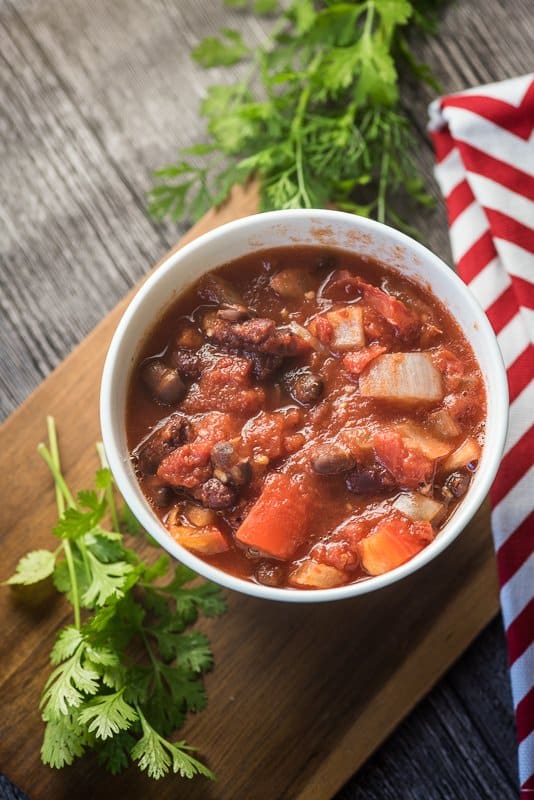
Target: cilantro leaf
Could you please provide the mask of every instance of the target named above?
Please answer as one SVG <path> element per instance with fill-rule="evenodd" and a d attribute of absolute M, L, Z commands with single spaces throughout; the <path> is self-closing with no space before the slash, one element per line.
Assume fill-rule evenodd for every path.
<path fill-rule="evenodd" d="M 119 522 L 116 511 L 113 480 L 101 446 L 97 448 L 102 464 L 95 477 L 95 489 L 82 490 L 74 497 L 62 476 L 54 420 L 48 417 L 49 447 L 40 444 L 38 450 L 48 465 L 55 480 L 59 521 L 53 531 L 61 539 L 56 554 L 46 550 L 33 551 L 22 558 L 13 577 L 5 583 L 34 583 L 51 575 L 55 586 L 72 605 L 74 620 L 59 631 L 49 656 L 53 669 L 43 689 L 40 706 L 45 729 L 41 753 L 42 762 L 57 769 L 70 764 L 87 750 L 95 750 L 100 763 L 115 774 L 134 760 L 154 779 L 171 771 L 187 779 L 199 774 L 212 778 L 212 773 L 191 755 L 185 742 L 172 742 L 168 739 L 184 722 L 187 712 L 201 710 L 207 703 L 201 675 L 212 666 L 212 653 L 206 636 L 198 631 L 185 631 L 201 613 L 220 613 L 225 606 L 221 591 L 215 585 L 200 583 L 196 574 L 184 566 L 173 565 L 166 554 L 147 562 L 125 544 L 120 527 L 151 541 L 125 505 Z M 112 530 L 104 522 L 108 516 Z"/>
<path fill-rule="evenodd" d="M 43 763 L 57 769 L 73 764 L 74 759 L 83 755 L 86 744 L 86 736 L 83 729 L 72 715 L 60 715 L 47 721 L 41 751 L 41 756 Z"/>
<path fill-rule="evenodd" d="M 133 566 L 124 561 L 102 562 L 88 549 L 87 555 L 91 576 L 91 582 L 81 598 L 84 604 L 90 608 L 94 605 L 101 606 L 110 598 L 123 596 L 123 591 L 127 575 L 132 572 Z"/>
<path fill-rule="evenodd" d="M 48 550 L 43 549 L 33 551 L 22 557 L 17 565 L 15 574 L 3 583 L 11 585 L 21 584 L 28 585 L 36 583 L 46 579 L 53 574 L 56 560 L 56 555 Z"/>
<path fill-rule="evenodd" d="M 435 30 L 435 3 L 419 0 L 371 0 L 365 3 L 342 0 L 294 0 L 278 12 L 280 19 L 267 43 L 248 53 L 242 40 L 226 30 L 202 43 L 192 55 L 203 66 L 230 64 L 248 54 L 255 64 L 247 80 L 210 86 L 199 110 L 207 122 L 204 141 L 181 153 L 178 163 L 157 172 L 157 183 L 150 193 L 150 212 L 160 220 L 167 216 L 182 220 L 185 215 L 195 218 L 225 199 L 233 185 L 255 178 L 259 185 L 261 210 L 304 207 L 313 208 L 330 204 L 409 229 L 395 208 L 404 209 L 406 198 L 426 207 L 431 201 L 427 192 L 413 189 L 419 176 L 413 159 L 414 147 L 413 124 L 399 99 L 399 66 L 406 65 L 420 81 L 433 83 L 432 71 L 413 56 L 406 31 L 427 35 Z M 269 0 L 229 0 L 234 7 L 260 14 L 275 11 L 276 3 Z M 187 156 L 201 156 L 192 163 Z"/>
<path fill-rule="evenodd" d="M 123 699 L 124 687 L 113 694 L 98 697 L 92 700 L 79 711 L 78 718 L 79 723 L 88 725 L 88 733 L 94 732 L 97 738 L 104 740 L 110 738 L 122 730 L 126 730 L 138 719 L 138 715 L 134 708 Z"/>
<path fill-rule="evenodd" d="M 228 66 L 236 63 L 248 55 L 250 51 L 243 42 L 241 34 L 237 31 L 227 28 L 221 29 L 221 37 L 208 37 L 202 40 L 194 49 L 192 54 L 194 59 L 205 68 L 217 66 Z"/>
<path fill-rule="evenodd" d="M 183 665 L 195 672 L 202 672 L 212 667 L 213 663 L 213 657 L 207 636 L 199 631 L 196 631 L 190 634 L 183 634 L 175 638 L 172 647 L 173 656 L 177 659 L 179 664 Z"/>
<path fill-rule="evenodd" d="M 83 645 L 79 645 L 70 657 L 53 670 L 46 683 L 41 703 L 47 719 L 51 719 L 58 715 L 67 715 L 82 704 L 85 695 L 94 695 L 98 690 L 98 674 L 93 669 L 85 667 L 83 663 L 84 650 Z"/>
<path fill-rule="evenodd" d="M 123 504 L 120 514 L 121 525 L 122 525 L 125 531 L 131 535 L 138 535 L 142 533 L 143 529 L 142 527 L 127 504 Z"/>
<path fill-rule="evenodd" d="M 140 769 L 147 772 L 150 777 L 157 779 L 164 777 L 171 770 L 175 773 L 179 773 L 182 777 L 191 778 L 196 774 L 201 774 L 213 780 L 213 773 L 200 762 L 188 754 L 188 747 L 182 742 L 172 743 L 160 736 L 149 724 L 144 716 L 140 714 L 143 735 L 131 751 L 132 758 L 137 761 Z"/>
<path fill-rule="evenodd" d="M 50 657 L 51 663 L 57 665 L 74 655 L 85 639 L 79 629 L 72 625 L 68 625 L 59 632 L 55 645 L 52 649 Z"/>
<path fill-rule="evenodd" d="M 131 734 L 125 731 L 121 732 L 106 740 L 99 740 L 97 745 L 98 761 L 102 765 L 112 774 L 117 774 L 124 770 L 129 764 L 129 760 L 130 752 L 137 741 Z"/>

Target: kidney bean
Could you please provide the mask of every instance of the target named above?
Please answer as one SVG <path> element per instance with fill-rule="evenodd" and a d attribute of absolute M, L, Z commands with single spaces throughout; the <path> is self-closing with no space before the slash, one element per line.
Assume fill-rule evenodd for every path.
<path fill-rule="evenodd" d="M 200 501 L 203 506 L 214 510 L 228 508 L 235 504 L 236 497 L 235 488 L 225 484 L 216 477 L 212 477 L 200 486 L 194 493 L 195 498 Z"/>
<path fill-rule="evenodd" d="M 349 470 L 354 467 L 355 461 L 349 452 L 335 443 L 331 443 L 318 446 L 313 450 L 311 464 L 314 471 L 319 474 L 326 475 L 332 475 L 341 473 Z"/>
<path fill-rule="evenodd" d="M 186 392 L 186 388 L 184 383 L 178 370 L 168 368 L 160 360 L 154 360 L 147 363 L 142 372 L 142 378 L 154 398 L 159 401 L 165 404 L 171 404 L 179 402 L 184 396 Z"/>
<path fill-rule="evenodd" d="M 302 372 L 296 376 L 290 388 L 290 392 L 293 398 L 302 405 L 310 405 L 318 401 L 322 396 L 324 388 L 324 383 L 321 377 L 315 373 L 307 372 Z"/>

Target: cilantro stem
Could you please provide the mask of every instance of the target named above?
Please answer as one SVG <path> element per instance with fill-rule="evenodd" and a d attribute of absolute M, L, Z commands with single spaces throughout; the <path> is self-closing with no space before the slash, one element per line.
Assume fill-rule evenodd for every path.
<path fill-rule="evenodd" d="M 76 507 L 75 501 L 61 473 L 59 463 L 59 457 L 55 461 L 49 450 L 44 443 L 40 443 L 37 448 L 38 452 L 47 464 L 54 478 L 56 486 L 56 490 L 61 492 L 62 496 L 66 502 L 68 506 L 72 508 Z M 60 514 L 64 512 L 63 499 L 58 504 L 58 510 Z"/>
<path fill-rule="evenodd" d="M 50 451 L 43 443 L 39 444 L 37 450 L 47 464 L 53 476 L 55 483 L 56 499 L 58 514 L 61 518 L 65 510 L 65 500 L 69 507 L 75 507 L 75 501 L 61 473 L 61 467 L 55 421 L 52 416 L 47 416 L 47 429 Z M 79 593 L 70 541 L 64 540 L 63 545 L 71 586 L 75 625 L 79 630 L 81 623 Z"/>
<path fill-rule="evenodd" d="M 381 163 L 377 203 L 377 217 L 378 221 L 383 223 L 385 222 L 386 196 L 389 172 L 390 150 L 390 129 L 387 128 L 384 136 L 383 149 Z"/>
<path fill-rule="evenodd" d="M 368 0 L 367 7 L 367 14 L 364 26 L 363 36 L 370 40 L 372 33 L 372 28 L 374 19 L 375 7 L 375 0 Z"/>
<path fill-rule="evenodd" d="M 312 61 L 308 70 L 308 81 L 305 88 L 301 92 L 298 103 L 295 116 L 292 122 L 291 127 L 292 137 L 295 143 L 295 160 L 299 192 L 305 207 L 312 208 L 312 203 L 307 188 L 304 172 L 302 146 L 302 124 L 311 93 L 311 80 L 322 58 L 322 54 L 318 53 Z"/>
<path fill-rule="evenodd" d="M 80 629 L 81 625 L 81 621 L 80 606 L 78 586 L 75 570 L 71 546 L 69 541 L 65 539 L 64 546 L 64 550 L 68 568 L 71 587 L 74 615 L 74 621 L 76 629 Z"/>
<path fill-rule="evenodd" d="M 49 442 L 51 458 L 56 466 L 59 468 L 60 461 L 57 434 L 54 417 L 48 415 L 46 419 L 47 426 L 47 430 Z M 64 496 L 56 480 L 55 483 L 56 501 L 59 517 L 64 513 Z"/>
<path fill-rule="evenodd" d="M 113 485 L 112 483 L 105 489 L 105 494 L 112 521 L 114 531 L 120 532 L 120 526 L 113 490 Z M 97 452 L 99 457 L 102 468 L 109 469 L 109 464 L 107 460 L 102 442 L 98 442 L 96 445 Z"/>

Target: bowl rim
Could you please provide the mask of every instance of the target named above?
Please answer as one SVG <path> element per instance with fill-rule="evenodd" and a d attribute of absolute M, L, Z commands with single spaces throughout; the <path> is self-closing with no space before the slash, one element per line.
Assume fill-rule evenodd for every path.
<path fill-rule="evenodd" d="M 487 495 L 500 463 L 508 428 L 508 383 L 503 358 L 493 330 L 483 310 L 466 285 L 446 263 L 425 246 L 403 233 L 383 223 L 346 212 L 322 209 L 290 209 L 255 214 L 231 221 L 201 235 L 166 257 L 140 287 L 124 312 L 114 332 L 106 357 L 101 380 L 100 403 L 100 419 L 103 443 L 108 463 L 124 500 L 140 523 L 165 551 L 200 575 L 220 585 L 247 595 L 283 602 L 326 602 L 363 595 L 390 585 L 417 571 L 436 558 L 459 536 L 478 510 Z M 206 246 L 239 230 L 240 235 L 259 224 L 271 225 L 290 222 L 294 219 L 311 218 L 315 221 L 330 223 L 343 220 L 357 225 L 359 233 L 378 234 L 405 248 L 412 256 L 430 265 L 449 281 L 461 296 L 469 318 L 484 335 L 485 345 L 489 350 L 492 376 L 497 388 L 494 403 L 492 445 L 486 456 L 485 474 L 471 489 L 433 542 L 406 563 L 384 574 L 330 589 L 303 589 L 270 587 L 242 579 L 209 564 L 178 544 L 168 533 L 144 498 L 141 502 L 136 491 L 137 481 L 129 473 L 129 454 L 121 452 L 112 416 L 116 375 L 121 366 L 119 357 L 123 340 L 129 327 L 153 288 L 181 263 Z M 122 357 L 122 369 L 131 368 L 129 359 Z M 471 345 L 468 333 L 462 324 L 464 334 Z M 142 334 L 147 334 L 151 328 L 148 324 Z M 432 289 L 432 276 L 428 281 Z"/>

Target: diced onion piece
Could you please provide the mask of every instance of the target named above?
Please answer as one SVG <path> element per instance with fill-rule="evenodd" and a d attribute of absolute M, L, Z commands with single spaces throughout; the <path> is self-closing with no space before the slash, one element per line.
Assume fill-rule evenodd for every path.
<path fill-rule="evenodd" d="M 406 446 L 411 450 L 415 449 L 420 451 L 426 457 L 432 460 L 442 458 L 450 453 L 452 449 L 451 444 L 442 441 L 428 434 L 425 429 L 411 422 L 402 423 L 395 427 L 395 430 L 399 432 Z"/>
<path fill-rule="evenodd" d="M 308 329 L 294 321 L 290 321 L 287 327 L 296 335 L 308 344 L 315 350 L 320 352 L 325 350 L 325 348 L 321 341 L 308 330 Z"/>
<path fill-rule="evenodd" d="M 436 434 L 445 438 L 454 438 L 460 434 L 460 428 L 448 410 L 443 408 L 436 411 L 429 415 L 428 420 Z"/>
<path fill-rule="evenodd" d="M 180 525 L 170 525 L 168 529 L 173 538 L 181 545 L 187 549 L 203 555 L 213 555 L 227 551 L 229 546 L 219 529 L 214 526 L 205 526 L 201 528 L 192 528 Z"/>
<path fill-rule="evenodd" d="M 444 471 L 451 472 L 468 465 L 469 463 L 479 461 L 481 453 L 481 448 L 475 439 L 468 437 L 447 459 L 443 465 Z"/>
<path fill-rule="evenodd" d="M 350 305 L 346 307 L 332 311 L 325 315 L 332 328 L 332 337 L 330 343 L 332 348 L 340 351 L 359 349 L 365 345 L 365 336 L 363 322 L 363 312 L 360 305 Z"/>
<path fill-rule="evenodd" d="M 427 521 L 433 523 L 437 523 L 445 510 L 444 504 L 417 492 L 399 494 L 392 505 L 403 515 L 414 521 Z"/>
<path fill-rule="evenodd" d="M 298 587 L 325 589 L 341 585 L 347 582 L 347 577 L 344 572 L 334 567 L 319 563 L 312 560 L 309 560 L 302 563 L 289 577 L 290 583 Z"/>
<path fill-rule="evenodd" d="M 280 296 L 287 299 L 297 299 L 302 298 L 306 290 L 307 286 L 306 276 L 298 269 L 294 268 L 288 268 L 280 271 L 271 276 L 269 283 L 271 288 Z"/>
<path fill-rule="evenodd" d="M 424 353 L 414 352 L 410 353 L 388 353 L 377 357 L 360 377 L 359 382 L 360 392 L 363 396 L 394 400 L 407 403 L 434 402 L 441 400 L 443 396 L 442 381 L 441 376 L 428 355 Z"/>

